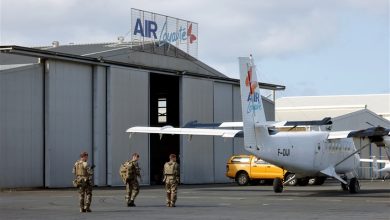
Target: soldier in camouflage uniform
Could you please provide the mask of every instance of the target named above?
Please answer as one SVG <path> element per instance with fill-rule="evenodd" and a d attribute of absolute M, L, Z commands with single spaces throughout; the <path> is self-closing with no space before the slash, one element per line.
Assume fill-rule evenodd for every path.
<path fill-rule="evenodd" d="M 88 153 L 83 151 L 80 155 L 80 160 L 76 161 L 74 165 L 72 173 L 76 176 L 73 182 L 73 185 L 79 189 L 79 196 L 80 212 L 91 212 L 90 206 L 91 204 L 92 197 L 93 175 L 93 165 L 91 169 L 87 162 L 88 158 Z"/>
<path fill-rule="evenodd" d="M 180 182 L 180 176 L 179 165 L 176 161 L 176 155 L 174 154 L 169 155 L 170 161 L 165 163 L 164 168 L 164 177 L 163 182 L 165 182 L 165 187 L 167 194 L 167 198 L 166 203 L 167 207 L 175 207 L 175 205 L 177 198 L 177 188 Z"/>
<path fill-rule="evenodd" d="M 140 156 L 136 153 L 132 154 L 132 159 L 126 162 L 128 169 L 128 177 L 126 181 L 126 198 L 127 206 L 130 207 L 134 207 L 136 206 L 134 202 L 134 201 L 136 197 L 139 193 L 139 185 L 138 178 L 141 178 L 139 164 L 138 166 L 138 161 Z"/>

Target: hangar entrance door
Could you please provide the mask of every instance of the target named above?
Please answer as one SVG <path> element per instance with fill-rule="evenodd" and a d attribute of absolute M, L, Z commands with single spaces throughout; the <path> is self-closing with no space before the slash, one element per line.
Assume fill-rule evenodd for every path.
<path fill-rule="evenodd" d="M 150 73 L 150 126 L 155 126 L 162 127 L 168 125 L 178 127 L 180 122 L 179 121 L 180 116 L 179 105 L 179 77 L 154 73 Z M 150 134 L 150 183 L 154 185 L 157 184 L 162 184 L 163 165 L 167 161 L 170 154 L 173 153 L 178 156 L 180 152 L 180 139 L 179 135 L 164 135 L 160 141 L 160 134 Z"/>

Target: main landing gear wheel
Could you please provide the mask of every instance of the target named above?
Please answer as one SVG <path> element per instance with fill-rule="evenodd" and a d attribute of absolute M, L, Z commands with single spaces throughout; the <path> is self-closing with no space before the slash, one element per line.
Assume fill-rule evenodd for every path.
<path fill-rule="evenodd" d="M 273 188 L 275 193 L 279 193 L 283 192 L 283 180 L 279 178 L 275 178 L 273 182 Z"/>
<path fill-rule="evenodd" d="M 349 187 L 349 192 L 352 193 L 358 193 L 360 190 L 360 186 L 359 182 L 357 178 L 353 178 L 350 180 Z"/>

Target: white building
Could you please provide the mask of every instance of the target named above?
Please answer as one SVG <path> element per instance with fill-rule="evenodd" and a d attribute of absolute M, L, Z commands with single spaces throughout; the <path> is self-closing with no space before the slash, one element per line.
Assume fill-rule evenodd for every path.
<path fill-rule="evenodd" d="M 321 119 L 325 117 L 332 117 L 332 118 L 353 112 L 363 109 L 368 109 L 380 116 L 390 121 L 390 94 L 372 94 L 368 95 L 351 95 L 329 96 L 312 96 L 290 97 L 284 97 L 276 100 L 276 121 L 293 120 L 312 120 Z"/>

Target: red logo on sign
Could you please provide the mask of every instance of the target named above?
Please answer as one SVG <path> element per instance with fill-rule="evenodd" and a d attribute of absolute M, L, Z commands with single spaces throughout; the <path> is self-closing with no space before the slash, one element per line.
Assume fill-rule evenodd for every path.
<path fill-rule="evenodd" d="M 198 38 L 193 34 L 192 33 L 192 22 L 188 28 L 187 33 L 187 37 L 189 37 L 190 43 L 191 44 Z"/>

